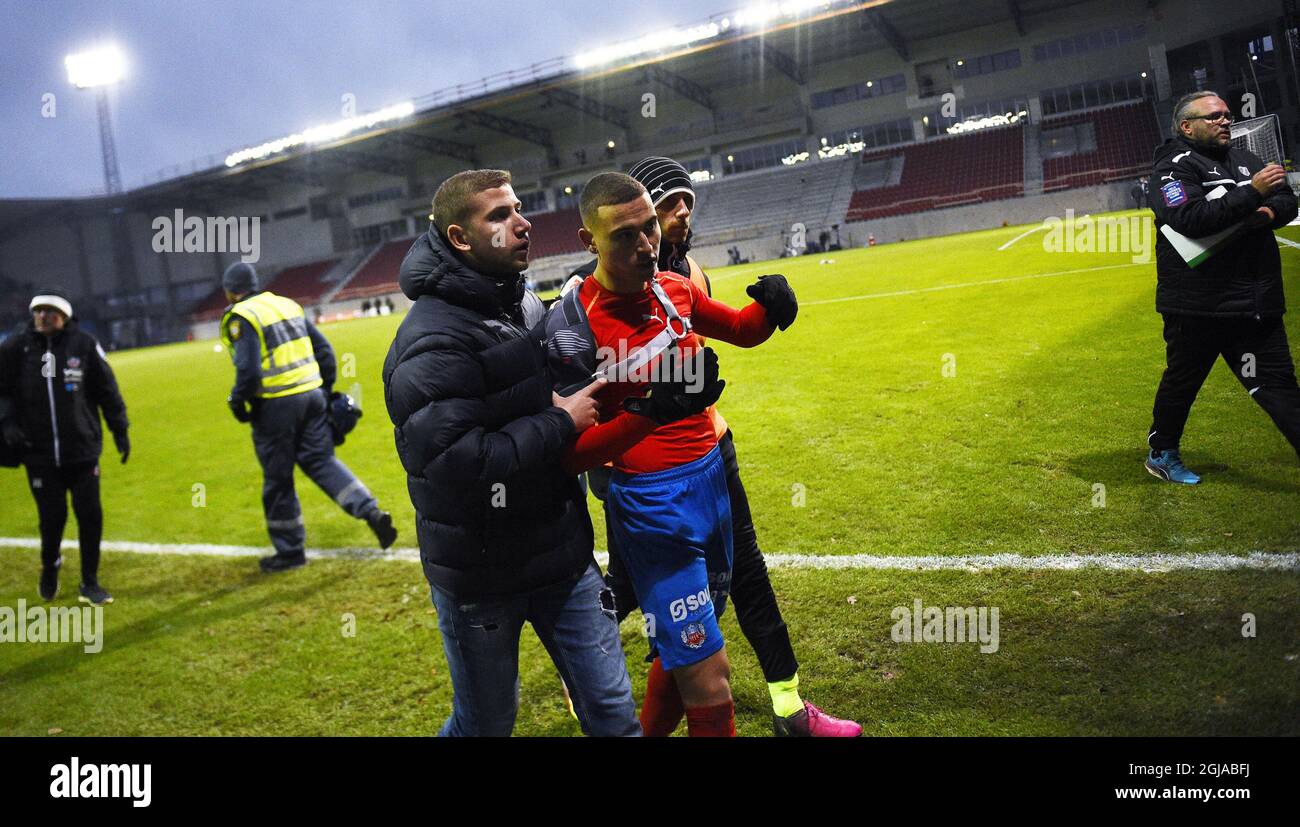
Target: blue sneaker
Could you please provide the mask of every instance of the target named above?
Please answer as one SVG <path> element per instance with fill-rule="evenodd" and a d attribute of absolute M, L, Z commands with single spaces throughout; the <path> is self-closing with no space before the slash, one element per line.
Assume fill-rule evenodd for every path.
<path fill-rule="evenodd" d="M 1160 451 L 1151 451 L 1145 462 L 1145 467 L 1150 473 L 1158 478 L 1175 483 L 1190 485 L 1198 484 L 1201 480 L 1199 476 L 1185 467 L 1182 462 L 1179 451 L 1175 449 Z"/>

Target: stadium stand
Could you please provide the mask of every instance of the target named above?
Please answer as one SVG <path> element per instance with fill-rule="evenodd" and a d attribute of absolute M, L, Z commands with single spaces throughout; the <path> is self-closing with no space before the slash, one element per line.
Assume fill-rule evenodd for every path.
<path fill-rule="evenodd" d="M 1139 101 L 1117 104 L 1043 119 L 1041 123 L 1043 160 L 1044 193 L 1137 177 L 1150 171 L 1153 147 L 1160 143 L 1160 134 L 1151 103 Z"/>
<path fill-rule="evenodd" d="M 1019 196 L 1024 193 L 1024 162 L 1023 127 L 1017 125 L 997 127 L 864 153 L 862 159 L 864 166 L 876 161 L 894 158 L 902 158 L 902 175 L 898 184 L 855 190 L 846 215 L 847 223 L 953 206 L 991 201 Z"/>
<path fill-rule="evenodd" d="M 733 176 L 696 185 L 697 200 L 694 230 L 696 244 L 727 242 L 781 229 L 787 230 L 798 221 L 810 229 L 828 227 L 839 222 L 847 206 L 852 189 L 854 157 L 846 156 Z"/>
<path fill-rule="evenodd" d="M 530 259 L 535 260 L 551 256 L 583 251 L 583 247 L 577 236 L 577 230 L 582 224 L 579 212 L 575 207 L 547 213 L 526 215 L 532 226 L 530 233 Z"/>
<path fill-rule="evenodd" d="M 332 285 L 322 279 L 340 261 L 337 257 L 323 260 L 286 268 L 277 275 L 263 282 L 263 286 L 279 294 L 293 299 L 300 304 L 309 305 L 319 300 Z M 208 321 L 219 318 L 228 303 L 222 289 L 218 286 L 204 298 L 194 305 L 189 315 L 192 321 Z"/>
<path fill-rule="evenodd" d="M 408 237 L 401 239 L 387 242 L 364 262 L 360 268 L 333 297 L 333 301 L 344 301 L 371 297 L 396 292 L 399 288 L 398 283 L 399 269 L 403 259 L 413 243 L 413 238 Z"/>

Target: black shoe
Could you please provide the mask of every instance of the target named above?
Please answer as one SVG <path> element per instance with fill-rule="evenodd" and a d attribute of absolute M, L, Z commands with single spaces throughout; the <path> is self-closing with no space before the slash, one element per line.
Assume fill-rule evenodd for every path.
<path fill-rule="evenodd" d="M 103 606 L 113 602 L 113 597 L 97 583 L 91 584 L 82 583 L 80 587 L 80 592 L 79 601 L 90 604 L 94 606 Z"/>
<path fill-rule="evenodd" d="M 392 524 L 392 519 L 390 513 L 375 509 L 366 519 L 369 526 L 377 538 L 382 549 L 387 549 L 393 544 L 397 536 L 397 531 Z"/>
<path fill-rule="evenodd" d="M 305 554 L 301 553 L 297 555 L 282 555 L 278 554 L 260 558 L 259 564 L 261 571 L 265 573 L 274 573 L 299 568 L 305 566 L 307 562 Z"/>
<path fill-rule="evenodd" d="M 41 598 L 46 601 L 52 601 L 56 598 L 59 588 L 59 569 L 63 560 L 60 556 L 53 566 L 43 566 L 38 589 Z"/>

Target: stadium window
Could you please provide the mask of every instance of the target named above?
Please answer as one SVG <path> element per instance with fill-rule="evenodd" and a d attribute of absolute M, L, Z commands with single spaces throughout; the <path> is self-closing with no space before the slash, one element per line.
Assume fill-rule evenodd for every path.
<path fill-rule="evenodd" d="M 307 206 L 300 206 L 302 207 L 290 208 L 273 213 L 272 217 L 274 221 L 279 221 L 303 215 L 307 213 Z"/>
<path fill-rule="evenodd" d="M 536 192 L 525 193 L 518 196 L 522 206 L 522 211 L 526 214 L 540 213 L 546 211 L 546 195 L 544 191 L 534 191 Z"/>

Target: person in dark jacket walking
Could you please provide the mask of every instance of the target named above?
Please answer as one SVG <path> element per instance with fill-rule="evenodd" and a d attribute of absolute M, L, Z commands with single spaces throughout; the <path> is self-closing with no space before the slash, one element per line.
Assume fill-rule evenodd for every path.
<path fill-rule="evenodd" d="M 57 596 L 62 558 L 60 552 L 67 515 L 67 500 L 70 493 L 78 525 L 81 570 L 80 601 L 101 606 L 114 600 L 98 579 L 103 518 L 99 490 L 102 443 L 101 412 L 124 464 L 130 456 L 127 411 L 104 351 L 94 337 L 81 329 L 66 293 L 51 288 L 31 299 L 32 322 L 0 344 L 0 423 L 5 443 L 22 457 L 39 514 L 42 570 L 39 585 L 40 596 L 48 602 Z"/>
<path fill-rule="evenodd" d="M 390 518 L 361 480 L 334 455 L 335 440 L 328 417 L 337 371 L 332 347 L 295 301 L 261 289 L 255 268 L 249 263 L 235 262 L 223 273 L 223 287 L 231 304 L 220 323 L 221 339 L 230 352 L 236 368 L 235 382 L 226 402 L 238 422 L 250 422 L 255 451 L 263 472 L 262 496 L 265 520 L 276 553 L 262 558 L 258 566 L 267 574 L 305 566 L 305 529 L 294 483 L 295 464 L 349 515 L 366 522 L 384 550 L 393 544 L 397 535 Z"/>
<path fill-rule="evenodd" d="M 579 479 L 561 466 L 580 435 L 598 434 L 594 393 L 605 384 L 598 381 L 564 398 L 553 392 L 540 331 L 532 326 L 542 318 L 542 304 L 524 285 L 530 230 L 505 170 L 470 170 L 450 177 L 433 198 L 433 226 L 413 244 L 400 268 L 400 285 L 414 303 L 400 326 L 384 366 L 385 397 L 414 507 L 422 563 L 438 618 L 454 690 L 452 712 L 440 731 L 443 736 L 510 734 L 518 709 L 518 649 L 523 623 L 531 623 L 572 694 L 576 716 L 588 735 L 640 735 L 640 730 L 616 620 L 601 604 L 603 582 L 594 559 L 593 531 Z M 628 415 L 649 425 L 628 430 L 626 438 L 635 442 L 656 425 L 649 418 Z M 615 440 L 602 462 L 631 445 Z"/>
<path fill-rule="evenodd" d="M 1160 479 L 1183 484 L 1198 484 L 1201 478 L 1182 464 L 1179 445 L 1190 409 L 1215 360 L 1221 356 L 1254 400 L 1266 411 L 1292 446 L 1300 454 L 1300 395 L 1282 317 L 1285 311 L 1280 254 L 1272 231 L 1288 224 L 1297 217 L 1297 202 L 1281 165 L 1265 163 L 1253 153 L 1231 145 L 1230 125 L 1234 119 L 1225 101 L 1212 91 L 1187 94 L 1174 106 L 1173 137 L 1157 149 L 1149 198 L 1158 229 L 1156 310 L 1163 315 L 1167 365 L 1155 397 L 1146 469 Z M 1165 225 L 1183 236 L 1206 243 L 1213 235 L 1241 226 L 1225 245 L 1195 266 L 1189 264 L 1160 229 Z"/>

